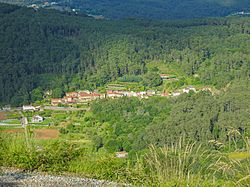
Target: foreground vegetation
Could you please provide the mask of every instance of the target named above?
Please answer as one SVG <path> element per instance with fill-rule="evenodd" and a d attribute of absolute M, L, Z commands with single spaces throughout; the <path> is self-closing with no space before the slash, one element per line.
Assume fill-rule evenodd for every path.
<path fill-rule="evenodd" d="M 114 157 L 114 155 L 106 153 L 94 153 L 79 144 L 70 143 L 60 140 L 42 142 L 38 142 L 31 138 L 27 143 L 22 135 L 7 135 L 1 134 L 1 144 L 0 153 L 1 166 L 8 166 L 19 167 L 27 170 L 36 171 L 44 171 L 52 173 L 71 173 L 78 174 L 82 176 L 128 183 L 137 185 L 141 184 L 145 185 L 184 186 L 195 186 L 199 185 L 206 186 L 245 186 L 249 185 L 250 158 L 232 158 L 226 153 L 217 150 L 205 148 L 203 144 L 189 142 L 185 139 L 181 139 L 175 144 L 158 148 L 154 146 L 150 146 L 148 150 L 125 159 L 119 159 Z M 246 141 L 242 149 L 243 153 L 238 153 L 237 148 L 232 154 L 249 154 L 249 146 Z"/>
<path fill-rule="evenodd" d="M 23 114 L 28 117 L 37 114 L 49 117 L 52 122 L 51 126 L 47 127 L 40 123 L 40 127 L 30 125 L 27 136 L 24 131 L 10 134 L 8 129 L 1 128 L 0 165 L 7 167 L 13 166 L 32 171 L 42 171 L 56 173 L 63 173 L 78 174 L 86 177 L 110 180 L 137 185 L 174 186 L 196 186 L 202 184 L 202 186 L 245 186 L 249 184 L 250 159 L 249 140 L 249 116 L 248 107 L 250 102 L 248 80 L 230 84 L 226 89 L 217 95 L 213 95 L 208 91 L 185 94 L 176 98 L 151 97 L 145 100 L 140 100 L 136 98 L 104 99 L 92 103 L 90 111 L 53 111 L 27 112 Z M 36 135 L 36 128 L 47 129 L 56 129 L 60 130 L 60 136 L 54 139 L 39 139 Z M 129 157 L 124 159 L 116 158 L 114 153 L 123 150 L 129 152 Z M 6 118 L 18 118 L 18 114 L 10 112 Z"/>

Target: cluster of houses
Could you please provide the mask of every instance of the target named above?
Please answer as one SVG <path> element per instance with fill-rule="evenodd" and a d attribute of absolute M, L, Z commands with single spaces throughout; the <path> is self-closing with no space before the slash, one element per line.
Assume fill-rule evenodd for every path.
<path fill-rule="evenodd" d="M 38 1 L 37 4 L 33 4 L 27 5 L 27 8 L 32 8 L 36 11 L 40 9 L 41 8 L 46 8 L 50 9 L 53 8 L 58 9 L 60 7 L 64 8 L 65 11 L 65 8 L 67 8 L 67 11 L 71 11 L 75 13 L 76 14 L 78 14 L 78 11 L 80 11 L 80 9 L 69 9 L 68 5 L 67 7 L 65 7 L 64 7 L 63 3 L 55 2 L 50 2 L 47 1 L 43 2 L 40 3 Z M 101 16 L 96 16 L 94 17 L 94 15 L 91 15 L 89 16 L 93 17 L 97 19 L 103 19 L 104 17 L 100 15 Z"/>
<path fill-rule="evenodd" d="M 175 75 L 165 74 L 160 74 L 161 79 L 164 81 L 177 81 L 178 80 Z"/>
<path fill-rule="evenodd" d="M 52 106 L 56 106 L 60 104 L 69 104 L 84 103 L 98 99 L 100 99 L 105 98 L 105 94 L 101 94 L 96 92 L 91 92 L 87 90 L 85 91 L 73 92 L 69 92 L 62 98 L 55 98 L 51 99 L 51 104 Z"/>
<path fill-rule="evenodd" d="M 136 97 L 142 99 L 146 99 L 152 96 L 159 96 L 166 97 L 173 96 L 173 97 L 181 95 L 183 93 L 189 93 L 190 91 L 197 92 L 195 88 L 192 86 L 188 86 L 190 87 L 187 87 L 182 90 L 176 91 L 170 94 L 171 93 L 165 92 L 159 93 L 154 90 L 143 91 L 139 92 L 132 91 L 116 90 L 109 90 L 104 94 L 88 91 L 89 90 L 74 92 L 69 92 L 62 98 L 55 98 L 51 99 L 51 105 L 53 106 L 57 106 L 60 104 L 76 104 L 85 103 L 99 99 L 110 98 L 115 99 L 113 98 L 128 97 Z"/>
<path fill-rule="evenodd" d="M 84 103 L 92 101 L 97 99 L 112 98 L 129 97 L 148 98 L 148 97 L 156 95 L 156 91 L 152 90 L 145 91 L 141 92 L 128 91 L 116 90 L 109 90 L 104 94 L 99 93 L 95 92 L 91 92 L 87 90 L 85 91 L 73 92 L 69 92 L 62 98 L 55 98 L 51 99 L 51 104 L 52 106 L 56 106 L 60 104 L 71 104 Z"/>
<path fill-rule="evenodd" d="M 28 8 L 32 8 L 36 10 L 40 8 L 45 8 L 50 7 L 55 5 L 59 5 L 58 4 L 57 2 L 49 2 L 45 1 L 44 3 L 40 4 L 32 4 L 27 6 Z"/>
<path fill-rule="evenodd" d="M 35 112 L 33 111 L 37 111 L 41 110 L 41 107 L 39 106 L 25 105 L 24 105 L 23 104 L 22 110 L 25 111 L 31 111 Z M 39 115 L 34 115 L 31 120 L 32 123 L 42 123 L 44 121 L 44 117 L 43 117 Z"/>
<path fill-rule="evenodd" d="M 171 94 L 174 98 L 175 97 L 179 96 L 184 93 L 188 93 L 187 94 L 192 91 L 196 93 L 197 92 L 196 88 L 192 86 L 187 86 L 189 87 L 184 88 L 181 90 L 176 91 Z"/>

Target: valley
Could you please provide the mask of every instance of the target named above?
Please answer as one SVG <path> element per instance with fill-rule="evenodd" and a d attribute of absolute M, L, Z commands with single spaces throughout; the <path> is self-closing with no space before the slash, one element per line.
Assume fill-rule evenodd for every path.
<path fill-rule="evenodd" d="M 23 1 L 22 7 L 8 4 L 0 4 L 0 184 L 12 182 L 27 184 L 41 180 L 42 185 L 57 185 L 59 180 L 70 186 L 125 184 L 139 186 L 249 186 L 250 159 L 249 155 L 250 115 L 249 111 L 250 101 L 250 17 L 236 16 L 209 18 L 210 12 L 198 15 L 203 19 L 185 19 L 196 17 L 187 12 L 188 16 L 179 16 L 185 20 L 176 20 L 176 15 L 163 17 L 146 11 L 148 5 L 155 12 L 164 1 L 145 1 L 144 10 L 138 13 L 137 18 L 124 18 L 128 15 L 118 15 L 116 11 L 126 5 L 131 5 L 132 1 L 122 3 L 109 1 L 114 6 L 113 13 L 105 9 L 111 5 L 104 0 L 93 9 L 89 6 L 97 1 L 84 1 L 88 5 L 88 14 L 98 15 L 104 12 L 104 17 L 113 19 L 99 19 L 74 11 L 74 2 L 79 4 L 83 1 L 71 1 L 70 10 L 38 7 L 39 1 Z M 247 11 L 247 2 L 237 3 L 233 1 L 210 1 L 221 7 L 230 7 L 229 10 L 222 9 L 217 16 L 223 16 L 231 11 L 235 12 L 244 5 Z M 169 1 L 171 5 L 176 6 L 178 1 Z M 219 11 L 211 6 L 209 10 Z M 134 15 L 132 6 L 130 15 Z M 50 177 L 52 183 L 46 183 Z M 16 168 L 9 172 L 8 168 Z M 193 6 L 191 0 L 188 5 Z M 139 19 L 141 17 L 153 19 Z"/>

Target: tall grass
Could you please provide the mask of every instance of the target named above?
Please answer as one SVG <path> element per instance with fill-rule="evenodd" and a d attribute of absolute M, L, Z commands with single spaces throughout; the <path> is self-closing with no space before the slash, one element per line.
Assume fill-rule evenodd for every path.
<path fill-rule="evenodd" d="M 70 172 L 83 175 L 88 177 L 95 178 L 118 181 L 125 183 L 130 183 L 136 186 L 238 186 L 250 186 L 250 158 L 246 156 L 244 158 L 242 154 L 246 153 L 246 155 L 250 153 L 249 145 L 249 141 L 245 139 L 245 144 L 241 150 L 236 149 L 232 158 L 229 154 L 225 152 L 211 149 L 203 144 L 188 141 L 184 138 L 181 138 L 180 141 L 169 146 L 159 147 L 150 145 L 146 153 L 139 156 L 135 159 L 131 158 L 127 159 L 118 159 L 109 154 L 91 153 L 86 150 L 72 144 L 61 141 L 50 142 L 42 145 L 34 141 L 31 137 L 28 147 L 23 134 L 12 135 L 0 134 L 0 166 L 11 166 L 18 167 L 29 170 L 33 170 L 53 172 Z M 241 157 L 236 157 L 239 152 Z"/>
<path fill-rule="evenodd" d="M 140 161 L 142 170 L 140 168 L 141 175 L 139 176 L 146 176 L 144 183 L 150 186 L 221 186 L 250 186 L 250 158 L 246 158 L 242 160 L 230 158 L 226 153 L 216 150 L 209 149 L 202 144 L 186 142 L 182 137 L 178 143 L 160 148 L 152 145 L 149 148 L 149 153 L 143 158 L 143 162 Z M 250 151 L 247 141 L 246 142 L 245 151 Z"/>
<path fill-rule="evenodd" d="M 33 171 L 33 170 L 46 171 L 55 171 L 59 172 L 67 170 L 68 162 L 77 157 L 78 152 L 71 145 L 66 143 L 67 142 L 54 141 L 44 144 L 37 144 L 33 139 L 29 139 L 28 144 L 25 135 L 20 133 L 20 134 L 11 135 L 9 134 L 0 134 L 1 143 L 0 154 L 0 166 L 13 167 L 17 167 Z"/>

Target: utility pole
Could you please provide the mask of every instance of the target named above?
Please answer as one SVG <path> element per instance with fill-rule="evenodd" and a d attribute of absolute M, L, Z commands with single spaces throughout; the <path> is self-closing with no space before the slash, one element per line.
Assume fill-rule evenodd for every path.
<path fill-rule="evenodd" d="M 25 134 L 26 145 L 30 148 L 29 139 L 29 134 L 27 126 L 28 128 L 28 118 L 24 116 L 22 112 L 19 113 L 22 115 L 21 122 L 22 127 L 24 128 Z"/>

